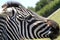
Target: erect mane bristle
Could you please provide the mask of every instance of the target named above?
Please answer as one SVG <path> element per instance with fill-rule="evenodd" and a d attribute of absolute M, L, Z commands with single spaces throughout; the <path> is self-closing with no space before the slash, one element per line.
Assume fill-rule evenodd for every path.
<path fill-rule="evenodd" d="M 6 6 L 8 7 L 6 8 L 12 7 L 16 7 L 23 6 L 18 2 L 9 2 L 5 3 L 2 7 L 2 8 Z"/>

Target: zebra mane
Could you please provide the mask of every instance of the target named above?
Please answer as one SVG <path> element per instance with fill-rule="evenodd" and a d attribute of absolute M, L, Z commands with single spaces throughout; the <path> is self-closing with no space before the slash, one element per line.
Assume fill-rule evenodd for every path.
<path fill-rule="evenodd" d="M 25 7 L 23 6 L 18 2 L 7 2 L 3 5 L 2 6 L 3 9 L 6 5 L 8 7 L 6 8 L 13 7 Z"/>

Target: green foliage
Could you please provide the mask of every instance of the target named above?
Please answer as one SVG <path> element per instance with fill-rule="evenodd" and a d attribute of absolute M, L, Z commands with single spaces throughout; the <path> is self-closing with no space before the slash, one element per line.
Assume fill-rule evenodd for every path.
<path fill-rule="evenodd" d="M 43 16 L 46 17 L 48 16 L 53 12 L 60 7 L 60 0 L 55 0 L 53 1 L 52 1 L 48 4 L 42 8 L 42 9 L 37 12 L 38 14 Z"/>
<path fill-rule="evenodd" d="M 51 19 L 55 21 L 60 25 L 60 8 L 50 16 L 47 18 Z"/>
<path fill-rule="evenodd" d="M 29 7 L 27 8 L 33 11 L 35 11 L 35 8 L 31 7 Z"/>
<path fill-rule="evenodd" d="M 35 8 L 31 7 L 28 7 L 28 9 L 29 9 L 36 12 L 40 15 L 46 17 L 48 17 L 51 13 L 52 15 L 52 11 L 53 12 L 60 7 L 60 0 L 41 0 L 38 2 L 37 3 Z"/>
<path fill-rule="evenodd" d="M 46 5 L 52 1 L 54 0 L 40 0 L 40 1 L 36 3 L 35 11 L 38 11 Z"/>

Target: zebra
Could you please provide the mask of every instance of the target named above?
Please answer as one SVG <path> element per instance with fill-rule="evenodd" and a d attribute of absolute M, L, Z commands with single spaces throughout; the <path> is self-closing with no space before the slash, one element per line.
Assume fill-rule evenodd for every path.
<path fill-rule="evenodd" d="M 59 27 L 58 23 L 55 22 L 55 21 L 48 19 L 44 17 L 42 17 L 38 15 L 34 12 L 28 9 L 27 9 L 19 3 L 17 2 L 8 2 L 3 5 L 1 10 L 0 11 L 0 40 L 19 40 L 27 38 L 25 39 L 31 39 L 36 38 L 34 39 L 41 38 L 51 38 L 49 39 L 53 40 L 59 36 Z"/>

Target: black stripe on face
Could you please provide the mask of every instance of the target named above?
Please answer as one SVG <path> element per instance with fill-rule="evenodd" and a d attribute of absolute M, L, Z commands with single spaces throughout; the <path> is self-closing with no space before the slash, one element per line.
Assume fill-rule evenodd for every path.
<path fill-rule="evenodd" d="M 26 22 L 24 20 L 24 34 L 27 39 L 26 32 Z"/>
<path fill-rule="evenodd" d="M 48 31 L 50 27 L 47 27 L 46 29 L 39 34 L 40 35 L 47 31 L 47 29 Z M 40 37 L 43 38 L 45 37 Z"/>
<path fill-rule="evenodd" d="M 20 20 L 20 28 L 22 37 L 21 38 L 23 37 L 23 28 L 22 23 L 23 25 L 23 20 L 18 19 L 19 22 Z"/>
<path fill-rule="evenodd" d="M 12 16 L 11 16 L 12 18 L 15 14 L 15 11 L 13 9 L 12 12 Z"/>
<path fill-rule="evenodd" d="M 35 21 L 36 23 L 36 20 L 32 20 L 32 21 L 28 23 L 27 28 L 28 34 L 30 39 L 31 37 L 32 40 L 32 37 L 30 35 L 29 28 L 30 30 L 30 25 L 34 23 Z"/>
<path fill-rule="evenodd" d="M 0 20 L 0 36 L 2 40 L 4 39 L 5 40 L 9 39 L 9 37 L 7 36 L 7 31 L 6 30 L 7 25 L 5 21 L 2 21 Z M 2 38 L 3 38 L 3 39 Z"/>
<path fill-rule="evenodd" d="M 12 19 L 11 19 L 13 27 L 14 26 L 18 34 L 19 29 L 18 24 L 16 20 L 15 21 Z M 15 25 L 13 25 L 13 24 L 14 24 Z"/>
<path fill-rule="evenodd" d="M 15 39 L 13 38 L 16 38 L 14 34 L 16 34 L 13 27 L 14 27 L 11 22 L 12 21 L 8 22 L 7 22 L 9 26 L 10 27 L 6 27 L 10 30 L 8 31 L 7 32 L 10 37 L 12 37 L 13 40 Z M 12 35 L 10 33 L 11 31 Z M 10 31 L 10 32 L 9 33 L 9 31 Z"/>
<path fill-rule="evenodd" d="M 20 34 L 18 33 L 20 32 L 19 27 L 21 26 L 18 26 L 18 24 L 16 20 L 14 21 L 13 19 L 9 20 L 13 23 L 12 24 L 16 30 L 17 35 L 18 39 L 20 39 L 20 35 L 19 37 Z M 19 23 L 20 23 L 20 22 L 19 21 Z"/>
<path fill-rule="evenodd" d="M 4 29 L 3 29 L 3 33 L 2 34 L 5 34 L 3 36 L 6 35 L 7 39 L 10 39 L 10 40 L 14 38 L 9 34 L 8 30 L 10 29 L 8 28 L 7 23 L 6 23 L 7 21 L 2 21 L 1 19 L 0 22 L 1 23 L 0 26 L 2 26 Z M 8 35 L 11 37 L 9 38 Z M 2 25 L 2 24 L 4 24 Z M 12 38 L 10 39 L 10 38 Z M 7 30 L 8 29 L 8 30 Z M 8 35 L 7 34 L 8 34 Z"/>
<path fill-rule="evenodd" d="M 18 34 L 18 30 L 17 26 L 13 20 L 10 20 L 9 19 L 8 24 L 10 28 L 10 30 L 13 36 L 16 40 L 19 39 L 20 39 Z"/>
<path fill-rule="evenodd" d="M 43 22 L 39 23 L 38 23 L 32 27 L 32 33 L 35 39 L 36 38 L 38 37 L 39 38 L 38 34 L 37 36 L 37 32 L 40 30 L 37 30 L 36 35 L 37 37 L 35 37 L 35 33 L 34 32 L 36 29 L 37 28 L 44 23 Z"/>
<path fill-rule="evenodd" d="M 47 25 L 44 23 L 43 22 L 40 26 L 40 28 L 36 31 L 36 35 L 40 38 L 39 34 L 38 36 L 38 32 L 39 32 L 44 29 Z M 41 25 L 42 25 L 42 26 L 41 27 Z"/>
<path fill-rule="evenodd" d="M 4 20 L 7 21 L 6 18 L 0 16 L 0 20 Z"/>

